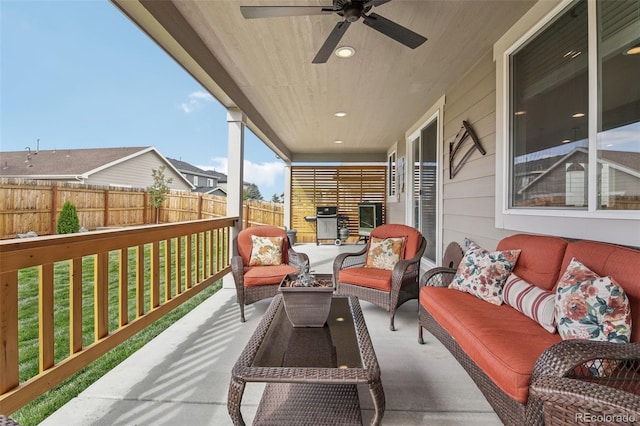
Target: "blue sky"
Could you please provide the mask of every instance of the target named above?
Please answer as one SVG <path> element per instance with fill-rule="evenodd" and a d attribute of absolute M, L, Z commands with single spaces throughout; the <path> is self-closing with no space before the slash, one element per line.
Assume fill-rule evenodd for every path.
<path fill-rule="evenodd" d="M 166 157 L 179 159 L 201 167 L 227 173 L 227 141 L 226 110 L 187 73 L 113 5 L 107 1 L 89 0 L 67 1 L 0 1 L 0 151 L 15 151 L 36 147 L 36 140 L 40 138 L 40 150 L 134 146 L 154 146 Z M 269 201 L 272 195 L 284 193 L 284 163 L 254 135 L 248 129 L 245 136 L 245 181 L 257 184 L 264 198 Z"/>

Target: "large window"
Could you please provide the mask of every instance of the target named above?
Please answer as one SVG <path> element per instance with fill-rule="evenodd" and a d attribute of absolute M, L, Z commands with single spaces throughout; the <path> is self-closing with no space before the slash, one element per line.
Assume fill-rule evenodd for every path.
<path fill-rule="evenodd" d="M 640 210 L 640 77 L 640 54 L 633 54 L 632 48 L 640 45 L 640 0 L 599 1 L 593 4 L 583 0 L 572 3 L 543 28 L 510 55 L 510 81 L 509 130 L 510 134 L 508 208 L 515 209 L 533 208 L 595 211 L 600 210 Z M 595 14 L 596 19 L 589 20 L 589 14 Z"/>

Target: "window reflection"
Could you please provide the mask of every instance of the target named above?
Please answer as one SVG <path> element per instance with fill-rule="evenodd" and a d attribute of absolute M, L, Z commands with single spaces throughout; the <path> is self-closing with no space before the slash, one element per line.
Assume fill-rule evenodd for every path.
<path fill-rule="evenodd" d="M 598 19 L 601 29 L 598 40 L 598 58 L 600 74 L 600 87 L 597 150 L 598 164 L 598 209 L 640 210 L 640 77 L 640 53 L 629 54 L 629 50 L 634 46 L 640 44 L 640 0 L 622 0 L 614 2 L 598 2 Z"/>
<path fill-rule="evenodd" d="M 586 2 L 578 2 L 511 57 L 513 82 L 512 117 L 513 140 L 512 151 L 512 207 L 545 207 L 586 208 L 587 186 L 588 127 L 588 27 Z M 576 165 L 582 165 L 579 173 Z"/>
<path fill-rule="evenodd" d="M 640 0 L 597 1 L 597 23 L 590 31 L 597 31 L 597 69 L 589 69 L 588 21 L 587 1 L 576 2 L 511 56 L 511 200 L 510 207 L 536 207 L 574 209 L 588 209 L 589 192 L 597 192 L 597 208 L 613 210 L 640 210 L 640 77 L 640 52 L 633 54 L 633 46 L 640 46 Z M 589 143 L 589 121 L 597 120 L 597 139 L 593 145 Z M 589 188 L 590 158 L 597 166 L 595 172 L 597 188 Z M 597 77 L 598 87 L 589 97 L 590 75 Z M 597 108 L 597 117 L 589 117 L 590 103 Z"/>

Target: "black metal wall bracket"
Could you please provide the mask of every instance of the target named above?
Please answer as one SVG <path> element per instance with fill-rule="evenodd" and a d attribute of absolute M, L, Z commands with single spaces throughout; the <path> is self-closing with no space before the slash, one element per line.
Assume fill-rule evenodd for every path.
<path fill-rule="evenodd" d="M 451 180 L 457 174 L 464 164 L 476 149 L 480 151 L 482 155 L 485 155 L 486 153 L 475 133 L 469 124 L 465 121 L 463 121 L 463 125 L 455 137 L 453 141 L 449 143 L 450 156 L 449 157 L 449 174 Z M 462 150 L 463 146 L 469 137 L 471 137 L 473 144 L 469 148 L 461 157 L 457 162 L 455 157 L 458 157 Z"/>

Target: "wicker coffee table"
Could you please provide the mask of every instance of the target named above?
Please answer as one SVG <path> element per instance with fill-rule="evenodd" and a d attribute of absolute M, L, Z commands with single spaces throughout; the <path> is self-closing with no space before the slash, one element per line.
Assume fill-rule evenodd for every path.
<path fill-rule="evenodd" d="M 357 384 L 367 384 L 374 404 L 375 414 L 370 424 L 379 425 L 384 413 L 385 401 L 379 367 L 358 300 L 352 297 L 334 297 L 327 324 L 320 328 L 294 328 L 287 317 L 281 295 L 277 294 L 233 368 L 228 397 L 228 412 L 235 425 L 245 425 L 240 408 L 246 382 L 267 382 L 266 387 L 255 417 L 254 424 L 292 425 L 297 424 L 334 425 L 362 424 L 362 420 L 357 388 Z"/>

